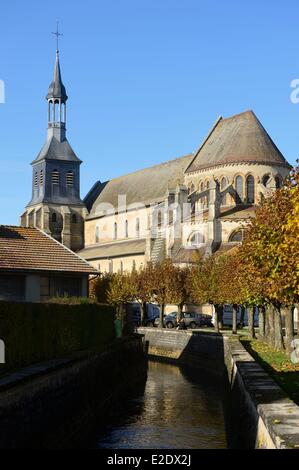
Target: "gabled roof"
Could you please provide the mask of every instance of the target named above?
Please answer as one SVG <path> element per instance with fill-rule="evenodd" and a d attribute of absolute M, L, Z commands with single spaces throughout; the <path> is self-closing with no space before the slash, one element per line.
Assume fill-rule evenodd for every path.
<path fill-rule="evenodd" d="M 178 183 L 183 183 L 185 169 L 191 161 L 193 154 L 189 155 L 141 170 L 135 172 L 127 175 L 112 179 L 100 187 L 100 193 L 93 202 L 89 199 L 89 204 L 92 203 L 91 216 L 96 215 L 98 206 L 107 202 L 117 209 L 119 195 L 126 195 L 126 201 L 127 205 L 138 203 L 146 204 L 161 202 L 166 195 L 168 189 L 175 189 Z"/>
<path fill-rule="evenodd" d="M 195 155 L 192 161 L 186 171 L 188 173 L 225 164 L 242 163 L 276 164 L 289 167 L 289 165 L 264 128 L 253 112 L 254 111 L 247 111 L 240 114 L 224 119 L 220 117 Z"/>
<path fill-rule="evenodd" d="M 0 225 L 0 271 L 8 271 L 12 272 L 21 271 L 46 272 L 53 272 L 87 274 L 97 274 L 98 272 L 82 258 L 46 234 L 35 228 L 29 228 Z"/>
<path fill-rule="evenodd" d="M 48 139 L 42 148 L 36 159 L 35 159 L 33 163 L 36 163 L 45 159 L 48 160 L 54 160 L 78 162 L 81 163 L 81 161 L 76 155 L 66 138 L 60 142 L 53 136 Z"/>

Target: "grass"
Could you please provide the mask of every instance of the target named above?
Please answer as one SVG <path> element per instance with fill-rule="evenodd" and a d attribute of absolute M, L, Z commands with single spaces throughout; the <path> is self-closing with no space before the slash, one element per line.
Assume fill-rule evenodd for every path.
<path fill-rule="evenodd" d="M 246 349 L 253 357 L 269 374 L 296 404 L 299 405 L 299 364 L 293 364 L 287 354 L 281 351 L 278 351 L 272 348 L 266 343 L 259 340 L 251 340 L 245 336 L 241 336 L 240 341 Z"/>

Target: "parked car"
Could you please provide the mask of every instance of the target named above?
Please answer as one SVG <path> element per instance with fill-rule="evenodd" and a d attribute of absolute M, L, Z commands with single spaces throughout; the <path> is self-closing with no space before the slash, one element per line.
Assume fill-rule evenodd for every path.
<path fill-rule="evenodd" d="M 213 326 L 211 320 L 211 316 L 192 312 L 185 312 L 182 319 L 186 327 L 193 329 L 198 327 L 207 326 Z M 163 321 L 165 328 L 174 328 L 178 326 L 177 317 L 177 312 L 172 312 L 172 313 L 165 315 Z M 155 325 L 158 326 L 159 324 L 159 317 L 155 321 Z"/>
<path fill-rule="evenodd" d="M 160 317 L 160 310 L 158 306 L 153 304 L 146 304 L 145 321 L 145 326 L 155 326 L 155 319 Z M 137 327 L 141 326 L 141 308 L 139 303 L 135 302 L 134 303 L 130 303 L 127 307 L 129 312 L 131 315 L 132 323 Z"/>
<path fill-rule="evenodd" d="M 233 326 L 232 325 L 232 317 L 233 317 L 232 313 L 233 311 L 232 306 L 228 305 L 224 305 L 223 310 L 223 325 L 229 327 Z M 256 307 L 254 314 L 254 326 L 258 328 L 258 310 Z M 237 314 L 237 325 L 239 326 L 241 322 L 241 308 L 239 308 Z M 244 321 L 243 326 L 248 326 L 248 314 L 247 310 L 245 310 Z M 215 321 L 215 310 L 213 306 L 212 324 L 214 325 Z"/>

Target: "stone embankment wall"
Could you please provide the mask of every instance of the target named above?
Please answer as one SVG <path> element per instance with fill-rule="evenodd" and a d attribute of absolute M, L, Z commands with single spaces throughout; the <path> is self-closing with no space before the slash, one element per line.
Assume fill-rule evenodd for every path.
<path fill-rule="evenodd" d="M 145 385 L 147 371 L 147 362 L 142 337 L 137 335 L 131 338 L 115 340 L 104 352 L 99 354 L 84 352 L 78 353 L 68 358 L 58 359 L 24 368 L 13 373 L 0 377 L 0 448 L 61 448 L 85 445 L 83 432 L 86 431 L 86 438 L 94 425 L 98 425 L 105 417 L 127 393 Z"/>
<path fill-rule="evenodd" d="M 228 446 L 234 448 L 265 448 L 269 449 L 288 448 L 299 449 L 299 407 L 287 397 L 283 391 L 265 371 L 250 355 L 241 344 L 238 339 L 231 336 L 202 331 L 176 331 L 164 329 L 140 328 L 139 332 L 145 335 L 145 339 L 149 356 L 184 364 L 196 366 L 223 377 L 222 381 L 226 419 Z"/>

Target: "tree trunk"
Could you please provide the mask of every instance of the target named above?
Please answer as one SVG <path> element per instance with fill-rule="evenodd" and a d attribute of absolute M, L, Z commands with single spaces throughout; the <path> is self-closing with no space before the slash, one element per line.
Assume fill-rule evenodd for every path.
<path fill-rule="evenodd" d="M 145 325 L 146 313 L 146 304 L 144 301 L 143 304 L 142 302 L 140 306 L 141 308 L 141 326 L 144 326 Z"/>
<path fill-rule="evenodd" d="M 262 306 L 260 307 L 259 308 L 259 337 L 262 339 L 264 339 L 265 335 L 265 327 L 266 329 L 265 320 L 266 322 L 265 315 L 265 308 L 266 307 Z"/>
<path fill-rule="evenodd" d="M 239 328 L 242 329 L 243 329 L 245 320 L 245 307 L 243 306 L 241 306 L 241 312 L 240 319 Z"/>
<path fill-rule="evenodd" d="M 235 304 L 231 307 L 233 308 L 232 317 L 232 334 L 237 334 L 237 319 L 238 305 Z"/>
<path fill-rule="evenodd" d="M 282 309 L 284 313 L 285 323 L 285 347 L 288 353 L 291 353 L 293 350 L 291 343 L 294 339 L 294 324 L 293 311 L 293 307 L 287 306 Z"/>
<path fill-rule="evenodd" d="M 218 316 L 218 331 L 222 329 L 223 329 L 223 307 L 222 305 L 218 305 L 214 308 L 217 310 Z"/>
<path fill-rule="evenodd" d="M 214 305 L 215 312 L 215 316 L 214 327 L 216 332 L 219 333 L 219 315 L 218 317 L 219 313 L 218 306 L 216 305 Z"/>
<path fill-rule="evenodd" d="M 267 324 L 266 339 L 269 345 L 273 347 L 275 347 L 275 338 L 274 319 L 274 307 L 273 305 L 269 305 L 267 309 L 266 317 L 267 319 Z"/>
<path fill-rule="evenodd" d="M 184 304 L 182 303 L 178 305 L 178 315 L 177 322 L 178 324 L 183 317 L 183 306 Z"/>
<path fill-rule="evenodd" d="M 160 309 L 160 313 L 159 328 L 164 328 L 164 323 L 163 319 L 164 320 L 165 304 L 161 304 Z"/>
<path fill-rule="evenodd" d="M 248 310 L 248 328 L 249 338 L 251 339 L 255 339 L 256 335 L 255 337 L 254 320 L 254 307 L 250 307 L 246 310 Z"/>
<path fill-rule="evenodd" d="M 274 344 L 275 348 L 279 350 L 283 350 L 284 348 L 283 333 L 282 324 L 282 320 L 280 308 L 278 308 L 274 307 L 274 323 L 275 339 Z"/>

